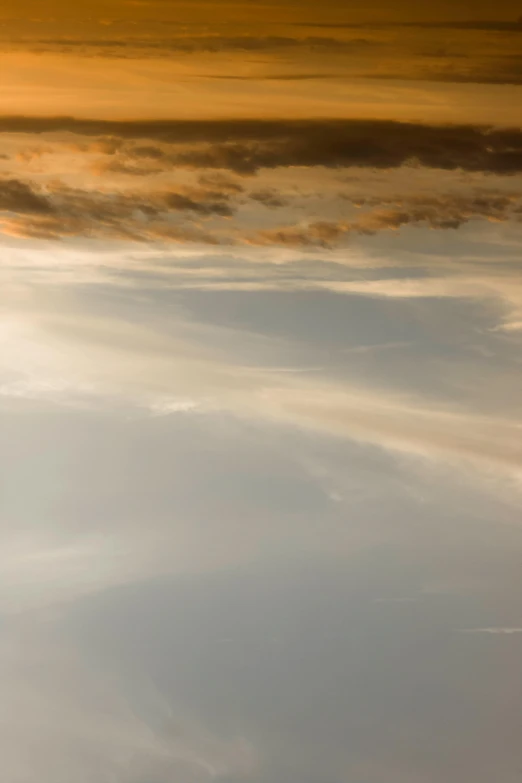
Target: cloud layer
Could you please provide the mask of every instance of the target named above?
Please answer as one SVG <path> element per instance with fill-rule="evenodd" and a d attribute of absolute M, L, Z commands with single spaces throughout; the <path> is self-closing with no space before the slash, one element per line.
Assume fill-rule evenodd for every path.
<path fill-rule="evenodd" d="M 229 169 L 241 174 L 254 174 L 258 169 L 294 166 L 323 166 L 335 168 L 353 166 L 383 169 L 398 167 L 410 161 L 431 168 L 512 175 L 522 171 L 522 131 L 518 128 L 507 129 L 466 126 L 433 126 L 410 123 L 365 121 L 277 121 L 123 122 L 61 118 L 0 117 L 0 132 L 37 134 L 66 132 L 90 136 L 108 135 L 123 139 L 146 139 L 193 147 L 187 150 L 180 149 L 171 162 L 186 167 Z"/>
<path fill-rule="evenodd" d="M 522 213 L 521 194 L 514 177 L 522 168 L 522 135 L 520 130 L 466 126 L 436 126 L 391 122 L 357 121 L 119 122 L 3 117 L 0 128 L 11 152 L 3 157 L 0 202 L 5 234 L 37 238 L 86 237 L 155 242 L 186 241 L 213 244 L 306 247 L 327 247 L 357 237 L 398 230 L 409 226 L 451 231 L 478 220 L 519 225 Z M 400 192 L 406 176 L 419 182 L 418 191 Z"/>

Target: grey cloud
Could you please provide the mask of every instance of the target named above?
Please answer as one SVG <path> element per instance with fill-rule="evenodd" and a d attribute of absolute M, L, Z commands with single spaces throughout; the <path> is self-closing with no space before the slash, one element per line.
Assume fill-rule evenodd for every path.
<path fill-rule="evenodd" d="M 13 214 L 4 221 L 4 231 L 15 235 L 49 239 L 70 236 L 108 237 L 139 241 L 170 240 L 233 244 L 270 245 L 329 248 L 348 235 L 370 235 L 409 226 L 426 227 L 439 230 L 456 229 L 474 219 L 520 223 L 522 194 L 483 190 L 468 194 L 449 193 L 438 196 L 414 196 L 407 198 L 378 196 L 358 199 L 341 194 L 343 198 L 364 209 L 361 213 L 336 220 L 316 218 L 312 220 L 305 212 L 300 222 L 289 225 L 276 225 L 256 231 L 247 230 L 238 209 L 250 201 L 277 210 L 293 204 L 290 196 L 281 197 L 272 187 L 246 193 L 236 182 L 218 173 L 204 176 L 196 186 L 180 186 L 171 190 L 110 192 L 74 189 L 57 183 L 48 184 L 45 190 L 14 180 L 7 180 L 3 193 L 4 210 Z M 235 218 L 225 232 L 222 223 L 205 232 L 191 222 L 198 218 L 211 219 Z M 184 215 L 184 225 L 172 221 L 178 215 Z"/>
<path fill-rule="evenodd" d="M 496 222 L 505 222 L 511 219 L 518 220 L 522 194 L 505 195 L 494 192 L 468 196 L 449 194 L 431 197 L 422 196 L 402 199 L 379 197 L 353 200 L 359 206 L 379 204 L 378 208 L 365 212 L 354 219 L 335 221 L 316 221 L 295 225 L 263 230 L 251 236 L 246 240 L 253 244 L 268 245 L 273 244 L 294 247 L 330 247 L 344 236 L 352 234 L 370 235 L 389 230 L 397 230 L 405 226 L 417 226 L 440 230 L 457 229 L 474 219 L 484 219 Z"/>
<path fill-rule="evenodd" d="M 190 35 L 166 37 L 163 27 L 160 33 L 154 28 L 140 36 L 104 37 L 75 37 L 18 39 L 13 35 L 7 35 L 3 43 L 4 48 L 36 51 L 120 59 L 174 57 L 202 54 L 243 53 L 247 56 L 263 54 L 266 61 L 273 60 L 280 54 L 296 57 L 304 53 L 313 58 L 335 55 L 337 64 L 327 72 L 317 67 L 308 74 L 296 65 L 295 72 L 246 74 L 230 73 L 218 75 L 210 71 L 192 75 L 200 78 L 215 79 L 282 81 L 339 78 L 345 78 L 348 70 L 352 76 L 367 78 L 428 80 L 446 82 L 473 82 L 499 84 L 520 84 L 520 67 L 517 63 L 518 33 L 522 28 L 518 23 L 480 22 L 476 23 L 421 25 L 424 37 L 429 36 L 440 44 L 441 30 L 461 30 L 459 49 L 467 48 L 467 54 L 454 53 L 441 68 L 437 64 L 428 66 L 423 61 L 426 52 L 413 49 L 408 25 L 395 25 L 394 41 L 378 41 L 376 35 L 382 37 L 383 26 L 371 25 L 369 37 L 340 37 L 324 35 L 306 35 L 299 25 L 288 35 Z M 491 32 L 504 33 L 505 51 L 484 52 L 474 36 L 466 36 L 466 31 L 482 33 L 481 42 L 491 43 Z M 440 57 L 444 50 L 438 44 L 431 56 Z M 507 52 L 511 52 L 512 65 L 506 62 Z M 316 31 L 321 33 L 321 24 Z"/>
<path fill-rule="evenodd" d="M 21 238 L 49 240 L 59 240 L 69 237 L 85 237 L 91 239 L 104 239 L 133 242 L 165 242 L 182 243 L 193 242 L 212 245 L 219 243 L 220 238 L 193 225 L 178 225 L 165 220 L 160 220 L 144 224 L 109 215 L 105 215 L 93 225 L 92 220 L 87 214 L 83 216 L 63 216 L 41 217 L 32 219 L 15 218 L 4 222 L 3 231 L 8 235 Z"/>
<path fill-rule="evenodd" d="M 435 53 L 427 52 L 425 56 L 437 59 L 429 65 L 422 61 L 416 62 L 415 67 L 398 71 L 389 68 L 384 72 L 379 70 L 375 73 L 364 73 L 364 78 L 383 80 L 402 80 L 417 81 L 421 80 L 447 83 L 478 84 L 506 84 L 518 85 L 522 84 L 522 59 L 517 55 L 481 60 L 477 58 L 459 56 L 454 53 L 450 55 L 439 52 Z"/>
<path fill-rule="evenodd" d="M 497 222 L 503 222 L 516 216 L 517 206 L 522 202 L 522 193 L 515 196 L 494 193 L 466 196 L 451 194 L 438 197 L 415 197 L 395 200 L 391 199 L 389 208 L 370 211 L 352 223 L 352 229 L 364 233 L 372 233 L 385 229 L 397 229 L 405 225 L 424 225 L 434 229 L 456 229 L 473 219 L 484 219 Z"/>
<path fill-rule="evenodd" d="M 228 169 L 242 175 L 252 175 L 264 168 L 321 166 L 337 168 L 342 167 L 365 167 L 381 169 L 397 168 L 409 162 L 431 168 L 510 174 L 522 171 L 522 132 L 489 131 L 468 128 L 415 126 L 370 123 L 366 126 L 338 128 L 326 125 L 322 128 L 303 128 L 301 132 L 291 132 L 276 140 L 236 141 L 203 145 L 178 153 L 175 158 L 175 164 L 192 168 Z"/>
<path fill-rule="evenodd" d="M 247 75 L 228 74 L 224 75 L 206 74 L 201 74 L 206 79 L 226 80 L 239 81 L 299 81 L 322 80 L 334 78 L 339 78 L 339 73 L 309 72 L 305 73 L 288 73 L 266 74 L 261 75 L 257 74 Z"/>
<path fill-rule="evenodd" d="M 406 194 L 380 195 L 367 197 L 361 196 L 355 198 L 348 194 L 341 193 L 340 196 L 350 201 L 357 206 L 373 206 L 394 205 L 400 207 L 433 207 L 439 209 L 457 209 L 463 211 L 486 216 L 504 212 L 522 199 L 522 191 L 502 191 L 482 188 L 478 188 L 470 194 L 464 194 L 456 192 L 444 193 L 437 195 L 410 195 Z"/>
<path fill-rule="evenodd" d="M 249 197 L 253 200 L 258 202 L 271 209 L 275 209 L 283 207 L 288 203 L 287 199 L 282 197 L 273 189 L 269 188 L 250 192 Z"/>
<path fill-rule="evenodd" d="M 207 216 L 212 215 L 218 215 L 224 217 L 229 217 L 234 214 L 234 210 L 222 194 L 216 193 L 205 194 L 204 199 L 198 200 L 188 195 L 179 192 L 167 194 L 164 200 L 167 208 L 177 211 L 187 211 Z"/>
<path fill-rule="evenodd" d="M 390 26 L 410 28 L 418 28 L 438 30 L 484 31 L 489 32 L 503 32 L 522 33 L 522 17 L 516 20 L 465 20 L 461 21 L 455 20 L 436 22 L 407 22 L 385 25 Z"/>
<path fill-rule="evenodd" d="M 315 22 L 294 22 L 295 25 L 307 28 L 350 29 L 360 29 L 373 28 L 377 29 L 400 28 L 464 30 L 477 31 L 512 32 L 522 32 L 522 16 L 515 20 L 495 19 L 483 20 L 479 19 L 432 21 L 394 21 L 382 22 L 377 20 L 370 22 L 337 22 L 327 23 L 319 21 Z"/>
<path fill-rule="evenodd" d="M 288 226 L 260 231 L 245 240 L 249 243 L 261 245 L 276 245 L 294 247 L 329 247 L 350 230 L 348 223 L 325 221 L 317 221 L 300 226 Z"/>
<path fill-rule="evenodd" d="M 229 36 L 216 34 L 204 36 L 181 36 L 169 38 L 140 38 L 136 37 L 116 38 L 43 38 L 30 40 L 10 38 L 7 43 L 9 47 L 21 46 L 35 50 L 69 52 L 86 56 L 93 56 L 101 52 L 106 56 L 126 58 L 147 55 L 154 57 L 165 56 L 170 53 L 177 54 L 234 52 L 269 52 L 288 49 L 295 50 L 349 52 L 363 48 L 379 46 L 376 42 L 360 37 L 349 40 L 336 38 L 329 36 L 291 36 L 269 35 L 264 36 L 248 35 Z"/>
<path fill-rule="evenodd" d="M 195 168 L 227 169 L 240 174 L 255 174 L 259 169 L 292 166 L 322 166 L 334 168 L 351 166 L 383 169 L 399 167 L 412 161 L 429 168 L 512 175 L 522 171 L 522 130 L 459 125 L 438 126 L 388 121 L 356 120 L 263 121 L 255 120 L 207 121 L 113 121 L 58 118 L 2 117 L 0 121 L 0 132 L 49 133 L 63 131 L 89 136 L 111 136 L 126 139 L 146 139 L 184 146 L 171 151 L 172 161 L 179 165 Z"/>
<path fill-rule="evenodd" d="M 0 207 L 14 215 L 4 221 L 4 230 L 15 235 L 35 238 L 54 239 L 70 236 L 105 237 L 138 241 L 142 240 L 167 239 L 174 241 L 200 241 L 214 243 L 215 239 L 195 226 L 169 224 L 168 217 L 178 213 L 208 218 L 214 216 L 223 218 L 232 216 L 235 210 L 230 192 L 222 192 L 217 189 L 188 187 L 149 193 L 109 193 L 71 188 L 59 183 L 50 184 L 45 191 L 40 192 L 28 184 L 9 179 L 0 191 Z"/>
<path fill-rule="evenodd" d="M 211 172 L 200 176 L 198 181 L 201 186 L 213 189 L 217 189 L 223 193 L 240 194 L 244 192 L 244 188 L 242 184 L 235 179 L 231 177 L 218 172 Z"/>
<path fill-rule="evenodd" d="M 24 214 L 41 215 L 47 215 L 53 211 L 51 203 L 46 195 L 37 192 L 29 185 L 16 179 L 5 179 L 0 181 L 0 211 L 6 211 Z"/>

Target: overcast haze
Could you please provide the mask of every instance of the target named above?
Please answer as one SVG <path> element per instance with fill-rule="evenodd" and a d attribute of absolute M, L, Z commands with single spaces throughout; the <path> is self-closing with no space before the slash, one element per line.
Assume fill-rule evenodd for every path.
<path fill-rule="evenodd" d="M 0 14 L 0 744 L 2 783 L 519 783 L 522 771 L 522 92 L 522 5 L 511 2 L 304 2 L 117 0 L 69 3 L 4 0 Z"/>

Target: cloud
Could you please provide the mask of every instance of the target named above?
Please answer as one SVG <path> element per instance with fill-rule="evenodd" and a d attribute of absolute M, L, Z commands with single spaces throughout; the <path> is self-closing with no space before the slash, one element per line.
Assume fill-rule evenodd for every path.
<path fill-rule="evenodd" d="M 2 220 L 3 232 L 12 236 L 37 238 L 86 237 L 148 242 L 163 241 L 206 242 L 210 244 L 276 246 L 302 248 L 330 248 L 354 236 L 368 236 L 409 226 L 439 230 L 455 230 L 475 219 L 514 225 L 522 223 L 522 192 L 506 186 L 508 181 L 495 178 L 495 187 L 472 185 L 450 170 L 445 176 L 443 190 L 426 192 L 420 176 L 422 168 L 416 165 L 407 172 L 422 185 L 424 192 L 395 193 L 373 180 L 357 192 L 338 191 L 338 173 L 322 169 L 310 160 L 314 176 L 328 188 L 326 197 L 318 199 L 308 184 L 302 188 L 303 171 L 287 172 L 280 186 L 274 175 L 259 173 L 259 149 L 250 141 L 219 145 L 157 142 L 139 143 L 108 135 L 85 141 L 59 143 L 43 149 L 51 160 L 30 179 L 0 178 L 0 211 L 6 213 Z M 64 164 L 70 167 L 75 183 L 84 181 L 84 167 L 98 178 L 90 186 L 75 187 L 53 178 L 53 167 L 62 172 Z M 184 172 L 183 166 L 193 167 L 197 158 L 196 171 Z M 246 188 L 256 174 L 256 187 Z M 275 130 L 270 123 L 265 130 L 269 135 Z M 394 172 L 400 184 L 402 172 Z M 276 163 L 266 158 L 269 167 Z M 134 181 L 139 174 L 139 188 Z"/>
<path fill-rule="evenodd" d="M 460 125 L 428 125 L 387 121 L 357 120 L 263 121 L 259 120 L 215 121 L 134 121 L 84 120 L 71 118 L 5 117 L 0 118 L 0 132 L 44 134 L 62 131 L 87 136 L 110 136 L 127 140 L 138 139 L 181 145 L 179 149 L 171 150 L 169 158 L 175 165 L 198 169 L 225 169 L 241 174 L 251 175 L 264 168 L 325 166 L 330 168 L 353 167 L 384 169 L 400 167 L 408 163 L 451 171 L 458 170 L 509 175 L 522 172 L 522 130 Z"/>
<path fill-rule="evenodd" d="M 198 192 L 194 190 L 194 195 L 189 195 L 182 192 L 175 192 L 169 193 L 164 196 L 164 204 L 168 210 L 193 212 L 197 214 L 205 216 L 216 215 L 223 217 L 229 217 L 234 214 L 234 210 L 230 204 L 227 195 L 214 191 L 202 191 Z"/>
<path fill-rule="evenodd" d="M 210 34 L 201 34 L 201 29 L 188 27 L 183 35 L 169 35 L 164 25 L 149 25 L 145 19 L 140 25 L 140 36 L 131 29 L 121 30 L 120 37 L 99 36 L 99 28 L 86 35 L 79 35 L 77 31 L 63 36 L 20 35 L 19 31 L 5 31 L 0 45 L 9 52 L 29 51 L 42 55 L 58 53 L 65 57 L 100 58 L 130 61 L 137 59 L 163 60 L 175 64 L 183 63 L 184 78 L 214 80 L 300 81 L 345 79 L 350 77 L 462 83 L 521 84 L 519 49 L 520 24 L 506 22 L 450 24 L 416 25 L 418 38 L 428 48 L 420 51 L 412 28 L 407 25 L 389 27 L 376 24 L 349 34 L 349 27 L 331 25 L 328 36 L 320 23 L 313 32 L 300 24 L 286 26 L 284 35 L 271 34 L 261 35 L 254 30 L 249 34 L 225 35 L 222 26 Z M 246 57 L 251 67 L 243 72 L 233 66 L 232 60 Z M 447 48 L 440 47 L 441 30 L 454 30 Z M 491 32 L 503 33 L 500 47 Z M 215 60 L 217 71 L 209 67 L 209 57 Z"/>
<path fill-rule="evenodd" d="M 210 74 L 201 74 L 198 76 L 208 79 L 232 81 L 245 81 L 249 82 L 256 81 L 269 81 L 281 82 L 326 80 L 333 79 L 340 79 L 341 73 L 328 73 L 317 71 L 318 72 L 294 73 L 256 73 L 248 75 L 235 74 L 225 73 L 220 75 Z"/>
<path fill-rule="evenodd" d="M 110 174 L 119 174 L 127 176 L 148 177 L 163 173 L 172 167 L 159 162 L 159 157 L 155 159 L 151 158 L 138 159 L 137 162 L 132 156 L 126 155 L 121 155 L 117 158 L 108 160 L 102 159 L 91 165 L 90 169 L 93 174 L 100 177 L 104 177 Z"/>
<path fill-rule="evenodd" d="M 423 81 L 439 82 L 452 84 L 522 85 L 522 61 L 515 55 L 509 59 L 505 56 L 501 61 L 488 62 L 474 61 L 467 58 L 458 59 L 455 55 L 446 57 L 447 61 L 441 64 L 440 59 L 443 55 L 437 55 L 438 62 L 427 64 L 423 61 L 416 63 L 416 67 L 394 71 L 389 69 L 385 72 L 378 71 L 374 73 L 368 72 L 364 74 L 364 78 L 381 81 L 394 80 Z"/>
<path fill-rule="evenodd" d="M 262 52 L 277 52 L 281 50 L 298 50 L 343 53 L 357 52 L 362 48 L 380 46 L 374 41 L 359 37 L 350 39 L 319 35 L 309 36 L 269 35 L 261 36 L 253 34 L 232 36 L 220 34 L 211 35 L 158 37 L 142 37 L 128 36 L 124 38 L 111 38 L 65 37 L 21 39 L 10 37 L 8 42 L 10 47 L 22 46 L 26 49 L 29 42 L 32 51 L 71 53 L 84 56 L 95 56 L 100 55 L 123 58 L 168 56 L 168 54 L 202 54 L 228 52 L 253 53 Z"/>
<path fill-rule="evenodd" d="M 286 206 L 288 204 L 288 200 L 284 198 L 273 189 L 267 188 L 262 190 L 252 191 L 249 194 L 249 198 L 260 203 L 269 208 L 276 209 Z"/>
<path fill-rule="evenodd" d="M 482 219 L 499 223 L 510 221 L 520 222 L 519 212 L 522 205 L 522 194 L 483 193 L 466 195 L 450 193 L 438 196 L 382 197 L 350 199 L 359 206 L 389 204 L 393 206 L 370 209 L 352 220 L 303 222 L 298 225 L 266 229 L 249 236 L 244 240 L 251 244 L 297 247 L 331 247 L 344 237 L 352 235 L 372 235 L 384 231 L 396 231 L 405 226 L 423 227 L 438 230 L 456 230 L 470 221 Z"/>
<path fill-rule="evenodd" d="M 214 190 L 216 189 L 223 193 L 240 194 L 244 192 L 244 187 L 238 180 L 225 174 L 217 172 L 211 172 L 200 175 L 198 182 L 202 186 Z"/>
<path fill-rule="evenodd" d="M 75 397 L 74 386 L 76 382 L 81 400 L 122 396 L 128 405 L 156 412 L 166 412 L 170 403 L 174 412 L 179 412 L 179 400 L 187 401 L 202 414 L 221 410 L 242 418 L 273 422 L 339 438 L 374 444 L 384 449 L 462 465 L 490 467 L 510 475 L 519 475 L 522 470 L 522 447 L 517 420 L 486 416 L 432 402 L 431 406 L 411 393 L 405 396 L 383 389 L 371 389 L 355 383 L 339 383 L 307 374 L 283 374 L 260 368 L 246 370 L 232 360 L 219 361 L 212 350 L 212 326 L 199 331 L 198 340 L 175 338 L 136 325 L 126 324 L 119 329 L 112 319 L 82 320 L 72 314 L 55 329 L 50 315 L 31 328 L 18 326 L 7 333 L 4 348 L 4 362 L 11 377 L 10 362 L 23 369 L 18 380 L 31 380 L 35 373 L 39 384 L 34 390 L 35 398 L 41 397 L 42 381 L 49 391 L 58 382 L 57 401 Z M 63 392 L 62 387 L 68 377 L 73 384 Z M 394 283 L 379 282 L 384 291 Z M 103 333 L 105 337 L 101 346 L 98 337 Z"/>
<path fill-rule="evenodd" d="M 3 232 L 11 236 L 50 240 L 77 237 L 135 242 L 187 242 L 214 245 L 329 249 L 353 239 L 413 227 L 453 231 L 475 220 L 521 225 L 522 195 L 497 176 L 494 187 L 467 185 L 460 169 L 444 174 L 444 190 L 425 190 L 423 168 L 412 154 L 418 144 L 424 144 L 424 159 L 439 143 L 437 155 L 451 142 L 454 153 L 470 154 L 469 141 L 475 139 L 475 153 L 490 143 L 493 149 L 515 150 L 521 142 L 522 131 L 463 127 L 431 127 L 396 123 L 292 122 L 104 123 L 104 133 L 91 138 L 84 135 L 22 149 L 43 151 L 45 166 L 33 180 L 0 179 L 0 204 Z M 373 168 L 370 162 L 397 155 L 400 147 L 403 162 L 411 164 L 410 170 L 386 175 L 400 184 L 403 176 L 418 180 L 423 191 L 390 192 L 390 188 L 372 180 L 357 193 L 338 190 L 338 172 L 357 162 Z M 69 154 L 74 153 L 73 181 L 82 182 L 84 166 L 104 179 L 79 188 L 52 179 L 53 167 L 71 166 Z M 318 198 L 298 180 L 309 174 L 298 169 L 309 167 L 319 182 L 329 178 L 327 197 Z M 284 186 L 269 169 L 294 166 L 292 177 L 285 171 Z M 128 133 L 159 134 L 160 138 L 139 138 L 117 135 L 117 127 Z M 221 143 L 217 139 L 228 130 L 238 140 Z M 330 165 L 323 171 L 319 162 L 327 163 L 323 155 L 328 156 Z M 139 186 L 128 181 L 140 175 Z M 110 174 L 133 175 L 128 180 Z M 361 135 L 364 128 L 368 129 L 368 138 Z M 350 145 L 352 158 L 345 158 Z"/>
<path fill-rule="evenodd" d="M 273 245 L 295 247 L 329 247 L 349 231 L 349 224 L 326 221 L 319 221 L 299 226 L 288 226 L 260 231 L 244 240 L 248 243 L 256 245 Z"/>
<path fill-rule="evenodd" d="M 431 21 L 403 22 L 391 23 L 383 25 L 389 27 L 400 27 L 439 30 L 483 31 L 490 32 L 503 32 L 522 33 L 522 23 L 521 18 L 514 20 L 501 20 L 497 19 L 483 20 L 471 19 L 465 20 Z"/>
<path fill-rule="evenodd" d="M 374 20 L 370 22 L 308 22 L 294 22 L 295 26 L 335 29 L 373 29 L 406 28 L 436 30 L 452 30 L 498 32 L 522 32 L 522 17 L 513 20 L 499 19 L 484 20 L 480 19 L 429 21 L 416 20 L 412 21 L 384 21 Z"/>
<path fill-rule="evenodd" d="M 37 189 L 29 184 L 13 180 L 0 181 L 0 210 L 10 214 L 3 219 L 3 232 L 14 236 L 53 239 L 76 236 L 103 237 L 133 241 L 148 241 L 168 239 L 175 241 L 201 241 L 213 244 L 216 240 L 195 225 L 178 225 L 168 223 L 169 216 L 182 214 L 205 218 L 214 217 L 227 218 L 233 215 L 235 210 L 230 189 L 223 191 L 201 187 L 181 187 L 154 192 L 135 193 L 95 191 L 69 187 L 59 182 L 48 183 L 45 189 Z"/>
<path fill-rule="evenodd" d="M 522 170 L 522 132 L 517 130 L 508 131 L 479 129 L 470 127 L 435 127 L 394 123 L 353 122 L 296 126 L 283 129 L 279 138 L 207 143 L 178 153 L 175 157 L 176 165 L 198 168 L 227 169 L 243 175 L 253 174 L 261 169 L 295 166 L 304 167 L 321 166 L 337 168 L 344 167 L 365 167 L 381 169 L 396 168 L 408 163 L 434 168 L 503 174 L 513 174 Z"/>
<path fill-rule="evenodd" d="M 486 627 L 482 628 L 478 628 L 462 629 L 461 633 L 476 634 L 506 635 L 522 634 L 522 627 Z"/>
<path fill-rule="evenodd" d="M 451 193 L 443 193 L 437 196 L 415 195 L 400 197 L 367 199 L 367 204 L 390 204 L 388 208 L 378 208 L 363 215 L 352 224 L 354 229 L 364 233 L 372 233 L 385 229 L 397 229 L 405 225 L 423 225 L 433 229 L 456 229 L 473 219 L 484 219 L 494 222 L 504 222 L 510 219 L 518 219 L 518 210 L 522 205 L 522 193 L 504 193 L 491 191 L 466 194 Z M 359 203 L 362 207 L 365 202 L 362 198 Z"/>
<path fill-rule="evenodd" d="M 5 179 L 0 181 L 0 211 L 5 211 L 29 215 L 49 215 L 53 210 L 52 206 L 48 198 L 44 194 L 36 192 L 29 184 L 16 179 Z"/>

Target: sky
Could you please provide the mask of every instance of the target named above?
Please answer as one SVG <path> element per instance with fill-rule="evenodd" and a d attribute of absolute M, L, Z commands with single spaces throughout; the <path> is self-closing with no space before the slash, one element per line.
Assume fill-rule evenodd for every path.
<path fill-rule="evenodd" d="M 522 6 L 516 2 L 306 1 L 47 0 L 4 0 L 0 13 L 0 745 L 2 783 L 487 783 L 520 783 L 522 767 L 522 239 Z"/>

